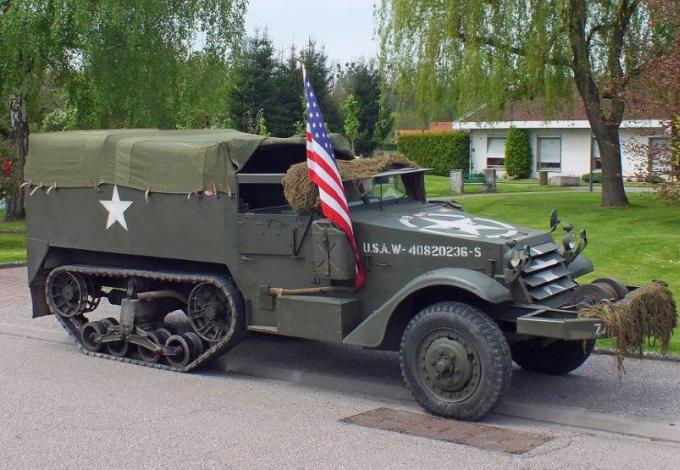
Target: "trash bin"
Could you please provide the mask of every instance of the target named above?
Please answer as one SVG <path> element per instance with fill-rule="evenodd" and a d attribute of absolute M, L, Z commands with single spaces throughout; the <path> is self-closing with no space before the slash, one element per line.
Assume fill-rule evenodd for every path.
<path fill-rule="evenodd" d="M 548 172 L 546 171 L 540 171 L 539 174 L 539 185 L 540 185 L 544 186 L 548 184 Z"/>

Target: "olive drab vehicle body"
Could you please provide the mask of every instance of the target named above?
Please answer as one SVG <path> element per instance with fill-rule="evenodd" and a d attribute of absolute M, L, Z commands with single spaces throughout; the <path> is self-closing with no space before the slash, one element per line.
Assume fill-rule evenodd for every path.
<path fill-rule="evenodd" d="M 576 279 L 594 268 L 580 252 L 587 242 L 585 234 L 577 235 L 567 226 L 563 242 L 554 243 L 551 234 L 466 213 L 457 204 L 426 201 L 422 168 L 394 168 L 374 176 L 358 191 L 356 182 L 346 184 L 353 225 L 367 279 L 359 289 L 352 289 L 356 268 L 347 237 L 318 212 L 295 213 L 286 202 L 281 181 L 290 165 L 306 161 L 304 138 L 270 139 L 229 130 L 191 131 L 117 130 L 34 135 L 26 169 L 27 199 L 28 275 L 35 316 L 54 314 L 87 354 L 185 372 L 234 346 L 247 330 L 365 347 L 399 350 L 405 379 L 415 398 L 432 413 L 466 419 L 478 419 L 494 405 L 510 381 L 511 358 L 526 369 L 563 374 L 579 366 L 589 355 L 594 339 L 608 334 L 599 320 L 578 318 L 578 308 L 605 299 L 616 302 L 625 296 L 628 288 L 611 278 L 580 286 Z M 118 318 L 95 319 L 102 298 L 121 308 Z M 350 149 L 337 137 L 334 142 L 337 159 L 353 159 Z M 174 310 L 175 321 L 166 318 Z"/>

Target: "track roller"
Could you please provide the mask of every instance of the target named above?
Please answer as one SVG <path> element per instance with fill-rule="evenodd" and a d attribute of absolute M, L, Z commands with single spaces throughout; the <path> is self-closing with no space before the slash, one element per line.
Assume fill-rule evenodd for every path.
<path fill-rule="evenodd" d="M 170 365 L 176 367 L 180 368 L 184 367 L 192 361 L 195 348 L 192 341 L 184 335 L 172 335 L 166 341 L 165 346 L 169 348 L 177 348 L 178 352 L 173 355 L 168 355 L 164 357 Z"/>
<path fill-rule="evenodd" d="M 111 355 L 115 357 L 125 357 L 127 354 L 129 349 L 129 345 L 128 340 L 124 339 L 120 341 L 106 343 L 107 352 Z"/>
<path fill-rule="evenodd" d="M 106 327 L 100 321 L 93 321 L 85 324 L 81 330 L 81 338 L 83 346 L 89 351 L 93 352 L 97 352 L 101 349 L 102 343 L 98 341 L 106 332 Z"/>
<path fill-rule="evenodd" d="M 196 333 L 190 332 L 186 332 L 188 333 L 184 333 L 184 336 L 189 339 L 193 348 L 193 353 L 195 357 L 197 357 L 202 354 L 204 350 L 203 343 L 200 337 Z"/>

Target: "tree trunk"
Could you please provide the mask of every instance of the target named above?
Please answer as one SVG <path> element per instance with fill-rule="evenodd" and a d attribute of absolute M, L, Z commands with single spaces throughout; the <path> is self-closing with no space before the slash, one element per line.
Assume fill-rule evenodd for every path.
<path fill-rule="evenodd" d="M 14 169 L 13 176 L 15 183 L 15 190 L 9 193 L 6 198 L 6 209 L 5 220 L 15 220 L 23 218 L 25 214 L 24 206 L 25 188 L 21 187 L 24 177 L 24 168 L 26 157 L 28 153 L 29 128 L 27 120 L 26 111 L 25 94 L 17 94 L 10 102 L 9 107 L 12 126 L 12 134 L 14 139 L 17 156 L 16 164 Z"/>
<path fill-rule="evenodd" d="M 616 128 L 605 128 L 599 132 L 594 132 L 600 151 L 602 166 L 602 205 L 605 207 L 616 207 L 628 205 L 628 201 L 625 191 L 622 174 L 622 168 L 620 144 L 618 127 Z"/>
<path fill-rule="evenodd" d="M 586 33 L 587 11 L 588 7 L 586 0 L 571 0 L 567 9 L 569 37 L 573 53 L 572 68 L 577 88 L 583 100 L 590 125 L 599 147 L 601 156 L 603 180 L 602 193 L 602 205 L 606 207 L 627 206 L 628 202 L 623 183 L 619 130 L 623 117 L 624 107 L 622 81 L 620 80 L 623 74 L 620 64 L 621 53 L 625 29 L 629 18 L 622 13 L 622 18 L 626 19 L 626 25 L 622 20 L 612 35 L 614 43 L 611 58 L 614 88 L 617 93 L 610 93 L 611 105 L 609 111 L 605 111 L 601 92 L 596 82 L 590 57 L 590 45 Z"/>

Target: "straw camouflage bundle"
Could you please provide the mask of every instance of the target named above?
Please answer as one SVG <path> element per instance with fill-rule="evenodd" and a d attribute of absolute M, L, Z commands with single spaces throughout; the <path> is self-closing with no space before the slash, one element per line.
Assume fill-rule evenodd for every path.
<path fill-rule="evenodd" d="M 677 325 L 677 316 L 676 305 L 671 292 L 667 285 L 659 280 L 629 293 L 622 301 L 613 304 L 605 302 L 582 309 L 578 315 L 583 318 L 599 318 L 604 322 L 610 335 L 615 337 L 615 348 L 619 375 L 625 372 L 623 365 L 624 355 L 634 353 L 642 354 L 643 346 L 647 344 L 659 347 L 663 353 L 668 351 L 673 330 Z"/>
<path fill-rule="evenodd" d="M 299 163 L 290 167 L 283 179 L 284 194 L 291 207 L 298 213 L 308 212 L 319 207 L 318 189 L 308 178 L 306 163 Z M 395 168 L 416 167 L 418 166 L 402 155 L 390 154 L 384 154 L 369 158 L 359 158 L 351 160 L 337 160 L 338 168 L 343 180 L 357 181 L 368 178 L 386 170 Z"/>

